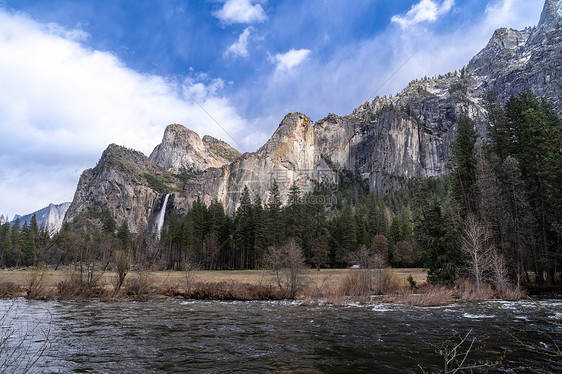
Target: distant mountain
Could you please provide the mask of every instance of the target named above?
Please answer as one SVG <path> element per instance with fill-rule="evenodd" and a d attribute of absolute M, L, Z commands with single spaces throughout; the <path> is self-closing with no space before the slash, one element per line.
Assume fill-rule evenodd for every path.
<path fill-rule="evenodd" d="M 547 0 L 537 27 L 516 30 L 503 28 L 496 31 L 485 48 L 459 71 L 413 81 L 401 92 L 390 98 L 377 98 L 360 106 L 347 116 L 330 115 L 314 124 L 305 114 L 293 113 L 287 115 L 267 143 L 255 152 L 240 155 L 226 143 L 207 137 L 200 139 L 199 135 L 180 125 L 168 126 L 161 144 L 155 148 L 150 158 L 139 152 L 114 145 L 109 146 L 95 167 L 84 172 L 65 220 L 79 226 L 89 223 L 99 224 L 107 211 L 120 223 L 126 219 L 130 229 L 135 232 L 153 228 L 166 194 L 170 194 L 166 209 L 173 209 L 181 215 L 198 199 L 207 204 L 216 198 L 223 203 L 227 212 L 232 215 L 238 206 L 241 192 L 247 186 L 255 199 L 265 204 L 273 179 L 278 182 L 282 200 L 286 199 L 291 185 L 296 182 L 304 192 L 311 190 L 316 182 L 334 183 L 337 171 L 343 169 L 358 171 L 368 183 L 371 191 L 380 194 L 402 187 L 409 178 L 438 176 L 446 173 L 450 146 L 456 135 L 458 120 L 463 113 L 472 118 L 481 134 L 485 134 L 486 112 L 484 98 L 487 92 L 493 92 L 502 105 L 512 95 L 527 89 L 550 102 L 557 113 L 562 115 L 562 58 L 562 0 Z"/>
<path fill-rule="evenodd" d="M 36 217 L 37 223 L 40 228 L 45 228 L 50 235 L 57 233 L 61 229 L 64 219 L 66 213 L 71 204 L 69 201 L 61 204 L 51 204 L 48 206 L 35 212 L 22 216 L 16 215 L 10 223 L 12 226 L 18 219 L 22 227 L 25 223 L 29 224 L 34 214 Z"/>

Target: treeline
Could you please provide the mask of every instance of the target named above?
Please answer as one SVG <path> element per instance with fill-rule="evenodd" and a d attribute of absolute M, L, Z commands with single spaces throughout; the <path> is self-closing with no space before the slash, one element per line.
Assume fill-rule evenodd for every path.
<path fill-rule="evenodd" d="M 269 255 L 290 241 L 298 245 L 307 264 L 316 268 L 334 268 L 362 264 L 363 254 L 376 261 L 376 266 L 423 267 L 429 269 L 429 282 L 451 284 L 460 277 L 471 276 L 478 284 L 491 281 L 497 288 L 509 284 L 554 283 L 559 279 L 562 254 L 562 197 L 559 189 L 562 184 L 561 120 L 549 106 L 527 91 L 500 106 L 490 94 L 486 101 L 488 113 L 488 139 L 479 138 L 470 119 L 464 115 L 459 118 L 457 137 L 451 148 L 450 174 L 439 177 L 409 181 L 407 188 L 379 197 L 369 193 L 368 186 L 358 172 L 341 170 L 336 185 L 318 184 L 312 192 L 302 193 L 297 182 L 291 187 L 287 202 L 281 202 L 278 184 L 273 182 L 265 205 L 246 188 L 241 192 L 240 205 L 233 216 L 226 215 L 222 204 L 216 200 L 207 206 L 197 200 L 181 218 L 175 211 L 168 214 L 165 226 L 159 238 L 148 232 L 132 235 L 124 221 L 119 228 L 108 212 L 100 218 L 100 227 L 84 231 L 72 231 L 68 225 L 51 238 L 37 227 L 36 220 L 22 227 L 0 222 L 0 265 L 5 266 L 29 265 L 44 262 L 57 266 L 73 264 L 106 267 L 115 261 L 115 253 L 126 254 L 136 268 L 182 269 L 194 264 L 203 269 L 260 269 L 270 267 Z"/>
<path fill-rule="evenodd" d="M 35 216 L 32 217 L 29 223 L 24 221 L 23 227 L 17 219 L 11 227 L 6 217 L 5 219 L 3 215 L 0 218 L 0 262 L 1 266 L 24 266 L 33 265 L 36 260 L 36 253 L 37 249 L 46 246 L 50 240 L 48 232 L 44 229 L 39 227 Z"/>

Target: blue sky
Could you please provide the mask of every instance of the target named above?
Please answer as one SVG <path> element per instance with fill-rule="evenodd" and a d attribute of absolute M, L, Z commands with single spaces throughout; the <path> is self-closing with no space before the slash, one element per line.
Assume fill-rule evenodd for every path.
<path fill-rule="evenodd" d="M 507 0 L 341 0 L 277 1 L 269 0 L 67 1 L 32 1 L 0 0 L 0 112 L 0 214 L 9 215 L 29 213 L 47 205 L 71 200 L 80 174 L 86 168 L 93 167 L 108 144 L 115 143 L 139 150 L 148 155 L 161 140 L 166 124 L 180 123 L 198 132 L 223 139 L 241 151 L 254 151 L 270 137 L 286 113 L 298 111 L 318 120 L 330 113 L 345 115 L 374 95 L 382 96 L 397 93 L 412 79 L 444 73 L 460 68 L 487 43 L 496 28 L 505 26 L 520 29 L 538 23 L 543 1 Z"/>

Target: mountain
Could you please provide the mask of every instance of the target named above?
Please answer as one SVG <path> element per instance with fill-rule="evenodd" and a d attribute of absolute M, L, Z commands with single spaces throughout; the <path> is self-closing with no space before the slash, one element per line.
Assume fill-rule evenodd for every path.
<path fill-rule="evenodd" d="M 79 225 L 85 222 L 99 223 L 105 212 L 109 212 L 119 223 L 126 219 L 131 230 L 137 232 L 154 227 L 155 217 L 161 211 L 165 194 L 171 194 L 165 209 L 184 214 L 196 199 L 208 204 L 214 199 L 221 201 L 229 214 L 233 214 L 239 204 L 240 193 L 247 185 L 256 200 L 266 203 L 273 179 L 278 182 L 282 200 L 286 199 L 291 185 L 296 182 L 303 191 L 310 191 L 318 182 L 337 183 L 336 173 L 339 169 L 357 170 L 368 183 L 370 190 L 378 194 L 399 188 L 410 178 L 436 176 L 446 173 L 450 146 L 455 137 L 458 119 L 463 113 L 472 118 L 479 132 L 485 134 L 486 111 L 485 98 L 487 92 L 493 93 L 502 104 L 512 95 L 527 89 L 549 101 L 558 114 L 562 114 L 561 98 L 562 84 L 560 73 L 562 0 L 546 0 L 538 26 L 518 31 L 503 28 L 496 31 L 485 48 L 460 70 L 436 77 L 412 81 L 401 93 L 389 98 L 377 98 L 360 106 L 347 116 L 330 115 L 314 124 L 305 114 L 293 113 L 286 115 L 273 135 L 258 151 L 240 155 L 226 143 L 206 136 L 202 139 L 194 132 L 180 125 L 168 125 L 162 141 L 148 157 L 139 152 L 112 145 L 104 153 L 95 168 L 86 170 L 82 175 L 73 201 L 65 219 Z"/>
<path fill-rule="evenodd" d="M 162 143 L 155 148 L 149 158 L 152 161 L 173 173 L 190 172 L 199 172 L 211 167 L 220 167 L 233 161 L 240 153 L 225 142 L 206 135 L 202 141 L 198 134 L 187 128 L 181 125 L 174 124 L 166 127 Z"/>
<path fill-rule="evenodd" d="M 45 228 L 50 235 L 57 233 L 61 229 L 65 215 L 71 204 L 69 201 L 61 204 L 51 204 L 48 206 L 35 212 L 22 216 L 16 215 L 9 225 L 14 225 L 16 221 L 19 221 L 20 225 L 29 224 L 35 214 L 37 223 L 40 228 Z"/>

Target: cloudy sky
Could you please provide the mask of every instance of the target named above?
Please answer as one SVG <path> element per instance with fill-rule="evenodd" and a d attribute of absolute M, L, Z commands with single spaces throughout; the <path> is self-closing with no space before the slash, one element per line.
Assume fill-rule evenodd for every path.
<path fill-rule="evenodd" d="M 330 113 L 345 115 L 372 97 L 395 94 L 414 78 L 440 74 L 460 68 L 485 45 L 496 28 L 506 26 L 519 29 L 537 24 L 543 0 L 283 0 L 187 0 L 139 1 L 0 0 L 0 215 L 27 214 L 53 203 L 71 202 L 81 171 L 94 166 L 108 144 L 115 143 L 139 150 L 148 155 L 161 140 L 166 125 L 179 122 L 202 135 L 209 134 L 226 141 L 241 151 L 254 151 L 268 139 L 286 113 L 299 111 L 317 121 Z"/>

